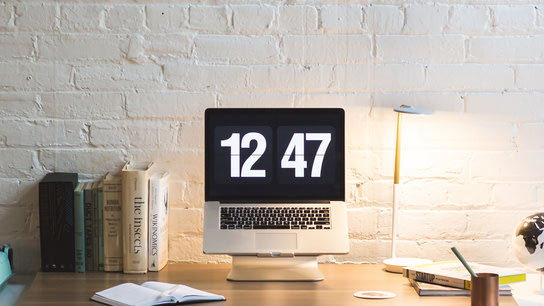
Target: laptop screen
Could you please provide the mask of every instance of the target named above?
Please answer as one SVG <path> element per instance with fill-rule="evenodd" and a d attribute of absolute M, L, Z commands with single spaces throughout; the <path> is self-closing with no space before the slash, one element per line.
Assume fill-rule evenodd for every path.
<path fill-rule="evenodd" d="M 280 203 L 285 202 L 315 202 L 344 201 L 345 195 L 344 144 L 344 109 L 333 108 L 263 109 L 223 109 L 216 108 L 205 111 L 205 200 L 225 202 L 249 202 L 253 203 L 266 202 Z"/>

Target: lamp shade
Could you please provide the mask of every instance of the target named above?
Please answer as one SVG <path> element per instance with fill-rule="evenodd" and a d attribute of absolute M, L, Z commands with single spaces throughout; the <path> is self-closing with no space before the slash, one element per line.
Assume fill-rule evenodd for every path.
<path fill-rule="evenodd" d="M 434 112 L 433 110 L 421 109 L 415 108 L 409 105 L 401 105 L 400 107 L 396 108 L 394 108 L 394 111 L 400 113 L 412 114 L 427 115 L 434 114 Z"/>

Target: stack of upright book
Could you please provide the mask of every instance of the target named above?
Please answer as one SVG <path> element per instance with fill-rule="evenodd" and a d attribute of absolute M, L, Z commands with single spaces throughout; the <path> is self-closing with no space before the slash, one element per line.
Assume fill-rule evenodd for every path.
<path fill-rule="evenodd" d="M 118 177 L 108 173 L 100 180 L 78 180 L 78 173 L 48 173 L 39 184 L 39 201 L 41 264 L 42 271 L 59 271 L 74 272 L 97 271 L 122 271 L 126 273 L 144 273 L 148 271 L 160 271 L 168 262 L 168 220 L 167 216 L 168 194 L 168 174 L 164 172 L 150 173 L 150 163 L 143 167 L 127 163 Z"/>

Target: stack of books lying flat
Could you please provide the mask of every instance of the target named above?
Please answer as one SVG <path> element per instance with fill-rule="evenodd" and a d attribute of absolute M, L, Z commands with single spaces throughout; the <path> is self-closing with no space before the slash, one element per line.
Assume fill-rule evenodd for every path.
<path fill-rule="evenodd" d="M 458 261 L 446 261 L 442 262 L 438 262 L 422 265 L 403 268 L 403 276 L 409 279 L 411 284 L 420 296 L 461 295 L 469 296 L 471 287 L 470 280 L 470 274 L 462 264 Z M 526 273 L 515 269 L 486 265 L 475 263 L 468 263 L 476 273 L 495 273 L 499 275 L 499 295 L 512 295 L 511 287 L 507 284 L 526 280 Z"/>

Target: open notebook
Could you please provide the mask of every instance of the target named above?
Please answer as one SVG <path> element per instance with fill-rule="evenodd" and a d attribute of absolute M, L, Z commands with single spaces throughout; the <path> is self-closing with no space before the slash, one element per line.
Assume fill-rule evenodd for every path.
<path fill-rule="evenodd" d="M 218 295 L 192 288 L 187 286 L 153 281 L 149 281 L 139 285 L 132 283 L 124 283 L 96 293 L 90 299 L 104 304 L 118 306 L 136 306 L 155 305 L 177 303 L 184 303 L 210 301 L 221 301 L 226 300 L 224 296 Z"/>

